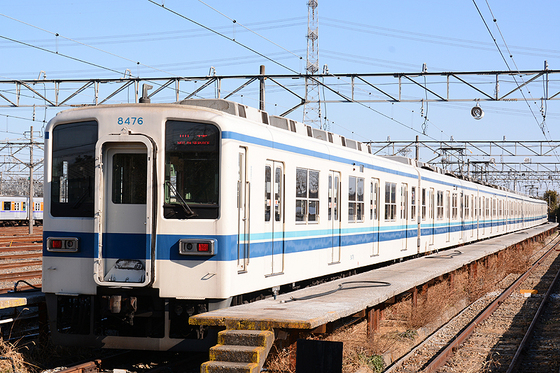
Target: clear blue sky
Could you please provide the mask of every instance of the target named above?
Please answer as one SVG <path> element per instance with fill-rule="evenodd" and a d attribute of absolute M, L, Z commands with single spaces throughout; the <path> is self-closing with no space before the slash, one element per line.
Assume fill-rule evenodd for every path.
<path fill-rule="evenodd" d="M 36 79 L 43 70 L 49 79 L 121 77 L 126 69 L 141 77 L 192 76 L 208 75 L 210 65 L 215 67 L 218 75 L 259 73 L 259 65 L 264 64 L 269 74 L 291 72 L 146 0 L 50 1 L 21 0 L 0 3 L 0 56 L 0 79 Z M 330 73 L 420 72 L 425 62 L 430 72 L 508 70 L 472 0 L 452 1 L 319 1 L 319 65 L 327 65 Z M 305 0 L 264 1 L 184 0 L 158 0 L 160 4 L 240 42 L 297 72 L 304 72 L 306 51 L 307 5 Z M 556 28 L 560 11 L 558 1 L 475 0 L 507 58 L 508 54 L 497 28 L 497 23 L 514 59 L 506 58 L 510 66 L 522 70 L 541 70 L 546 59 L 550 69 L 560 69 L 560 38 Z M 526 103 L 503 103 L 482 103 L 486 116 L 477 122 L 470 115 L 471 103 L 433 103 L 428 106 L 428 137 L 439 140 L 500 140 L 505 136 L 510 140 L 546 140 L 538 125 L 542 122 L 539 102 L 531 104 L 533 113 Z M 423 122 L 420 103 L 369 104 L 375 111 L 356 104 L 330 104 L 326 111 L 332 131 L 357 140 L 414 140 Z M 0 108 L 0 138 L 17 138 L 32 125 L 41 129 L 43 118 L 50 119 L 59 109 L 36 109 L 34 124 L 32 109 Z M 558 101 L 549 101 L 546 108 L 548 139 L 560 139 L 560 111 Z M 274 92 L 267 95 L 267 111 L 277 114 L 296 103 L 285 95 L 281 97 Z M 231 99 L 256 107 L 258 97 L 255 89 Z M 80 62 L 5 39 L 12 39 L 89 62 Z M 542 80 L 531 88 L 530 98 L 538 99 L 543 95 Z M 560 91 L 559 75 L 551 75 L 550 91 Z M 300 109 L 289 116 L 301 122 L 302 113 Z M 68 41 L 62 37 L 76 40 L 91 47 Z M 488 3 L 497 22 L 492 21 Z M 246 31 L 240 24 L 260 35 Z"/>

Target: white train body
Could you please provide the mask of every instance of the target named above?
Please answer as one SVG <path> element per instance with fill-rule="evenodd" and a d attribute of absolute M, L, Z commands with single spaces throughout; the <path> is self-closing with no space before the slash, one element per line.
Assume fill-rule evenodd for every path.
<path fill-rule="evenodd" d="M 101 345 L 112 348 L 165 349 L 206 349 L 212 338 L 206 331 L 188 327 L 188 315 L 230 305 L 242 295 L 420 254 L 537 225 L 546 222 L 546 202 L 512 192 L 456 178 L 405 158 L 390 159 L 369 154 L 368 146 L 239 104 L 222 100 L 190 100 L 177 104 L 133 104 L 74 109 L 60 113 L 49 123 L 45 143 L 45 196 L 43 290 L 46 294 L 53 337 L 57 343 Z"/>

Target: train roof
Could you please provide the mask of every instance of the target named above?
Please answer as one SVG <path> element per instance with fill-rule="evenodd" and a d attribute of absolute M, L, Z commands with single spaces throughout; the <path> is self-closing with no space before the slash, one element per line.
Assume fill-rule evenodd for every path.
<path fill-rule="evenodd" d="M 208 108 L 224 112 L 233 115 L 253 120 L 261 123 L 304 135 L 363 152 L 368 153 L 373 155 L 370 145 L 365 143 L 345 138 L 344 136 L 312 127 L 308 125 L 283 117 L 269 115 L 266 111 L 257 109 L 246 105 L 223 99 L 186 99 L 177 103 L 183 105 L 188 105 Z M 403 156 L 385 156 L 381 155 L 381 157 L 399 163 L 427 170 L 450 177 L 474 183 L 495 189 L 509 192 L 524 196 L 529 197 L 522 193 L 510 190 L 504 187 L 491 184 L 480 180 L 474 179 L 466 175 L 453 173 L 449 171 L 428 163 L 422 162 Z"/>
<path fill-rule="evenodd" d="M 201 107 L 219 111 L 242 118 L 245 118 L 260 123 L 289 131 L 305 136 L 310 137 L 344 147 L 356 150 L 360 152 L 387 159 L 391 161 L 407 165 L 426 170 L 449 177 L 479 184 L 488 187 L 517 194 L 521 196 L 530 197 L 522 193 L 499 186 L 487 183 L 481 180 L 473 179 L 466 175 L 453 173 L 449 171 L 428 163 L 422 162 L 403 156 L 374 155 L 369 144 L 354 140 L 345 138 L 344 136 L 312 127 L 285 117 L 271 115 L 265 111 L 232 101 L 223 99 L 186 99 L 181 101 L 173 103 L 152 103 L 126 104 L 127 105 L 144 105 L 159 106 L 182 105 Z M 77 108 L 71 110 L 93 108 L 90 106 Z M 105 107 L 114 106 L 119 106 L 124 104 L 118 104 L 114 105 L 104 105 Z"/>

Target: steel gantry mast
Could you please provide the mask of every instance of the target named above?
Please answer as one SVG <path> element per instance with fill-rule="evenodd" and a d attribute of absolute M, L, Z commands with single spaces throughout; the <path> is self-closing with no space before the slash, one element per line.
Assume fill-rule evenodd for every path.
<path fill-rule="evenodd" d="M 51 79 L 29 80 L 0 80 L 0 107 L 69 107 L 138 102 L 141 95 L 140 89 L 143 84 L 154 85 L 148 96 L 152 102 L 171 102 L 189 98 L 220 98 L 229 99 L 243 94 L 254 93 L 258 96 L 258 88 L 250 92 L 252 83 L 265 79 L 297 99 L 294 106 L 281 115 L 285 115 L 306 104 L 306 81 L 312 81 L 329 95 L 320 101 L 326 103 L 344 103 L 461 102 L 481 103 L 486 102 L 513 102 L 526 100 L 521 93 L 521 88 L 532 85 L 538 86 L 534 91 L 543 90 L 543 97 L 536 99 L 543 101 L 560 100 L 560 89 L 555 85 L 549 85 L 551 75 L 558 74 L 560 70 L 527 70 L 518 72 L 506 71 L 444 72 L 338 74 L 334 73 L 322 74 L 273 74 L 236 75 L 223 76 L 215 75 L 184 77 L 130 77 L 99 79 Z M 511 79 L 512 75 L 524 76 L 524 84 L 517 85 Z M 302 85 L 293 85 L 296 80 L 304 81 Z M 318 69 L 318 61 L 313 69 Z"/>
<path fill-rule="evenodd" d="M 308 20 L 307 43 L 307 53 L 306 70 L 307 74 L 313 76 L 318 73 L 319 69 L 318 32 L 318 0 L 309 0 L 307 4 L 308 6 Z M 322 128 L 321 112 L 320 89 L 319 81 L 311 77 L 305 77 L 305 102 L 303 110 L 303 123 L 310 125 L 317 128 Z"/>
<path fill-rule="evenodd" d="M 137 78 L 124 74 L 122 78 L 92 79 L 48 79 L 22 80 L 0 80 L 0 108 L 63 108 L 122 103 L 138 103 L 141 95 L 140 89 L 144 85 L 154 86 L 148 95 L 152 102 L 173 102 L 191 98 L 214 98 L 233 99 L 254 96 L 258 99 L 260 91 L 258 83 L 267 80 L 267 89 L 276 93 L 288 93 L 280 98 L 284 108 L 279 115 L 283 116 L 305 107 L 304 113 L 312 113 L 309 104 L 317 104 L 314 113 L 317 123 L 310 118 L 304 120 L 310 125 L 321 126 L 320 103 L 339 103 L 466 102 L 475 103 L 477 108 L 487 102 L 522 102 L 526 100 L 521 89 L 542 92 L 542 96 L 531 100 L 542 102 L 560 100 L 560 90 L 554 77 L 560 70 L 549 70 L 546 64 L 544 70 L 501 71 L 441 72 L 342 74 L 330 73 L 318 74 L 318 29 L 315 23 L 317 14 L 317 0 L 308 0 L 310 16 L 308 39 L 309 51 L 317 53 L 308 55 L 306 74 L 264 74 L 264 68 L 259 74 L 222 76 L 213 73 L 206 76 Z M 473 141 L 421 142 L 391 142 L 371 143 L 375 153 L 386 155 L 409 155 L 416 147 L 428 150 L 424 159 L 454 173 L 467 174 L 500 185 L 509 184 L 510 189 L 519 189 L 520 183 L 555 185 L 560 179 L 560 163 L 557 156 L 558 141 L 530 142 L 486 141 L 486 145 Z M 9 161 L 0 162 L 5 181 L 8 173 L 5 169 L 14 159 L 15 152 L 11 150 L 8 156 L 0 155 Z M 8 141 L 0 149 L 14 149 Z M 324 97 L 319 101 L 319 89 L 324 92 Z M 313 94 L 307 91 L 313 82 Z M 542 156 L 554 156 L 543 160 Z"/>
<path fill-rule="evenodd" d="M 512 190 L 521 191 L 522 186 L 533 185 L 531 192 L 537 190 L 544 191 L 548 189 L 560 189 L 560 161 L 557 156 L 560 145 L 560 141 L 511 141 L 507 140 L 497 141 L 462 141 L 458 140 L 442 141 L 426 140 L 422 141 L 378 141 L 368 142 L 373 154 L 385 156 L 407 156 L 412 150 L 417 149 L 424 154 L 425 163 L 438 166 L 446 172 L 456 175 L 461 175 L 492 184 L 506 187 Z"/>

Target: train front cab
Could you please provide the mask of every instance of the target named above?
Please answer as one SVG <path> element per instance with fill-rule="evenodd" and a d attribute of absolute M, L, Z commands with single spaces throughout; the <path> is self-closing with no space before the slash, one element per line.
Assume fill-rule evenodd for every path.
<path fill-rule="evenodd" d="M 217 332 L 188 326 L 188 315 L 207 311 L 207 303 L 162 297 L 160 287 L 155 282 L 158 237 L 157 224 L 164 214 L 171 219 L 193 214 L 217 217 L 217 195 L 213 193 L 211 200 L 216 203 L 192 208 L 183 200 L 198 196 L 185 194 L 184 190 L 201 181 L 197 173 L 208 172 L 218 167 L 219 132 L 214 125 L 212 166 L 198 162 L 198 171 L 188 172 L 183 166 L 196 164 L 194 157 L 178 150 L 167 150 L 165 156 L 166 168 L 158 173 L 155 140 L 146 134 L 135 134 L 124 131 L 98 138 L 98 122 L 92 121 L 61 124 L 52 130 L 52 143 L 47 148 L 52 150 L 52 169 L 45 171 L 50 182 L 47 191 L 51 196 L 48 214 L 52 214 L 45 228 L 43 289 L 46 294 L 52 338 L 55 343 L 66 345 L 86 345 L 109 348 L 125 348 L 159 350 L 206 350 L 215 342 Z M 194 244 L 196 250 L 204 247 L 212 251 L 212 241 L 176 240 L 180 243 L 166 246 L 164 240 L 160 242 L 164 259 L 179 253 L 170 254 L 168 249 L 188 252 Z M 167 121 L 168 132 L 179 127 L 179 132 L 188 134 L 184 121 L 174 126 L 172 121 Z M 179 283 L 167 290 L 180 294 Z M 189 189 L 192 194 L 207 186 L 199 185 L 197 189 Z M 161 270 L 160 277 L 173 276 Z M 157 187 L 157 175 L 164 178 Z M 158 199 L 164 207 L 158 211 Z"/>

